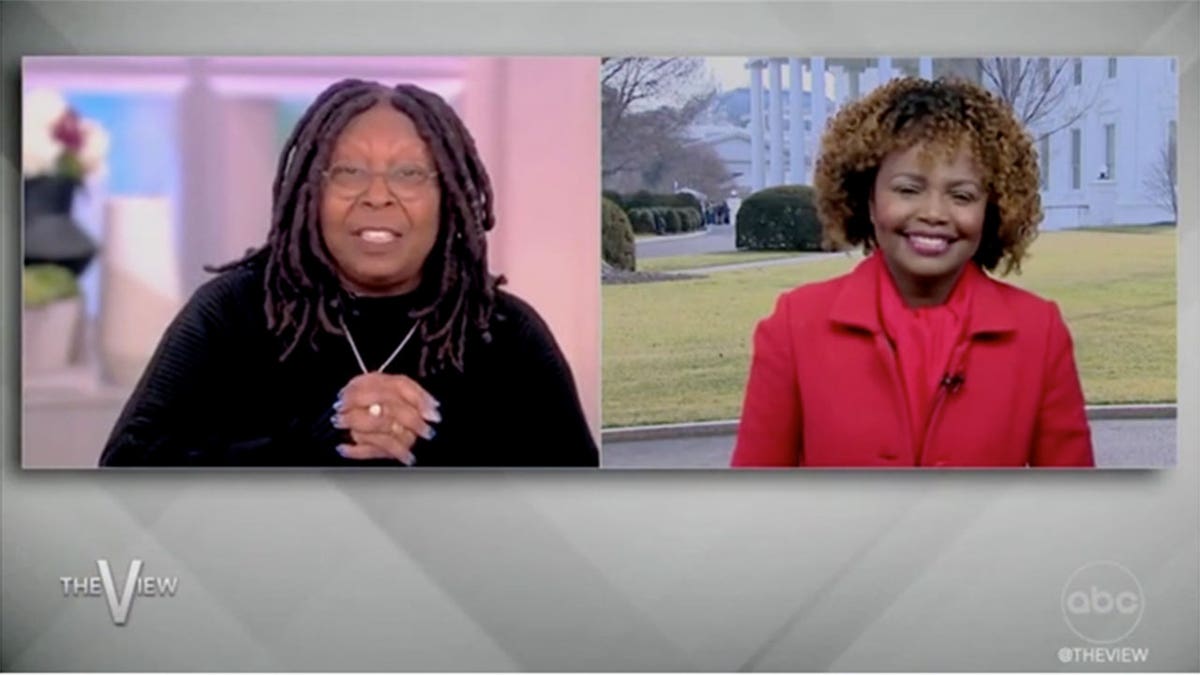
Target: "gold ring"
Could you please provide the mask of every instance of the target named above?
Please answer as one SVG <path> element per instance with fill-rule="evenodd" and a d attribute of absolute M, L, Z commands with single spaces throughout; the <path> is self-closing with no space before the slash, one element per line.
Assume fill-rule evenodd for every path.
<path fill-rule="evenodd" d="M 374 403 L 369 406 L 368 411 L 369 414 L 374 417 L 379 417 L 382 413 L 382 407 L 379 403 Z"/>

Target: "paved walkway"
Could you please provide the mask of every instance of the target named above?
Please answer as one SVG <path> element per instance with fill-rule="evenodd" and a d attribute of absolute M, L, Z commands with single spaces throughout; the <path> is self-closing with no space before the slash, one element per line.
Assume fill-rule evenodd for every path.
<path fill-rule="evenodd" d="M 698 234 L 645 238 L 636 240 L 635 245 L 638 259 L 737 251 L 734 226 L 725 226 L 709 226 L 708 231 Z"/>
<path fill-rule="evenodd" d="M 1123 420 L 1092 420 L 1093 445 L 1096 456 L 1097 466 L 1109 468 L 1148 468 L 1173 466 L 1176 458 L 1176 419 Z M 714 436 L 605 443 L 603 447 L 603 467 L 608 468 L 727 468 L 734 443 L 733 435 Z"/>
<path fill-rule="evenodd" d="M 789 257 L 712 266 L 671 271 L 671 273 L 686 274 L 706 274 L 735 271 L 756 268 L 780 266 L 814 262 L 835 257 L 844 257 L 845 253 L 836 252 L 834 253 L 807 253 Z"/>
<path fill-rule="evenodd" d="M 642 238 L 635 241 L 636 255 L 639 260 L 645 259 L 716 253 L 737 252 L 735 230 L 734 226 L 709 226 L 707 232 Z M 838 253 L 805 253 L 790 257 L 678 270 L 673 270 L 669 273 L 686 274 L 707 274 L 756 268 L 805 263 L 849 254 L 843 252 Z"/>

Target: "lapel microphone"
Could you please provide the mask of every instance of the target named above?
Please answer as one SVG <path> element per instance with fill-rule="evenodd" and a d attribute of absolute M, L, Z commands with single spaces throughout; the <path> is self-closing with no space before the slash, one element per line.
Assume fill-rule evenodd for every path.
<path fill-rule="evenodd" d="M 940 382 L 940 386 L 946 389 L 951 394 L 956 393 L 962 386 L 965 382 L 965 374 L 961 373 L 950 374 L 948 373 L 944 375 Z"/>

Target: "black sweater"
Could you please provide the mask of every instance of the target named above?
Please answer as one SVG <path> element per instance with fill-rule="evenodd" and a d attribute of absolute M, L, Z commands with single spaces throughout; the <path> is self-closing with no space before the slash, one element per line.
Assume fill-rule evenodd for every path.
<path fill-rule="evenodd" d="M 202 285 L 172 322 L 120 416 L 99 461 L 104 466 L 204 465 L 209 466 L 404 466 L 395 460 L 346 460 L 336 453 L 337 444 L 349 442 L 349 432 L 332 427 L 333 405 L 339 390 L 362 372 L 345 337 L 321 332 L 313 349 L 305 339 L 285 361 L 279 362 L 281 342 L 266 329 L 262 267 L 254 265 L 225 272 Z M 490 343 L 471 335 L 465 348 L 463 373 L 452 368 L 425 379 L 416 375 L 420 352 L 418 333 L 385 371 L 391 374 L 408 374 L 439 401 L 442 418 L 433 441 L 419 439 L 413 448 L 419 466 L 599 466 L 598 450 L 583 415 L 572 373 L 548 328 L 532 306 L 501 290 L 492 321 Z M 411 295 L 380 298 L 354 297 L 347 308 L 346 322 L 369 370 L 378 369 L 413 325 L 408 313 L 416 299 Z"/>

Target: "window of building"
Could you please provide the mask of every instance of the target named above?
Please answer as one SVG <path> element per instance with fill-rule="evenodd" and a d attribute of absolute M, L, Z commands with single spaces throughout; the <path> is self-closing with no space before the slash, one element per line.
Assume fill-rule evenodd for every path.
<path fill-rule="evenodd" d="M 1071 129 L 1071 150 L 1072 172 L 1072 188 L 1077 190 L 1081 188 L 1082 170 L 1081 156 L 1082 152 L 1081 130 L 1077 129 Z"/>
<path fill-rule="evenodd" d="M 1039 58 L 1037 62 L 1037 71 L 1042 87 L 1048 87 L 1050 83 L 1051 68 L 1050 59 L 1048 58 Z"/>
<path fill-rule="evenodd" d="M 1108 62 L 1107 69 L 1109 78 L 1115 78 L 1117 75 L 1117 59 L 1114 57 L 1109 57 Z"/>
<path fill-rule="evenodd" d="M 1073 61 L 1073 84 L 1078 86 L 1082 84 L 1083 78 L 1083 73 L 1082 58 L 1075 58 Z"/>
<path fill-rule="evenodd" d="M 1104 128 L 1105 132 L 1105 155 L 1106 173 L 1105 178 L 1109 180 L 1115 180 L 1117 175 L 1116 168 L 1116 124 L 1106 124 Z"/>
<path fill-rule="evenodd" d="M 1048 134 L 1039 140 L 1038 156 L 1039 162 L 1040 188 L 1044 190 L 1048 189 L 1049 169 L 1050 140 Z"/>

